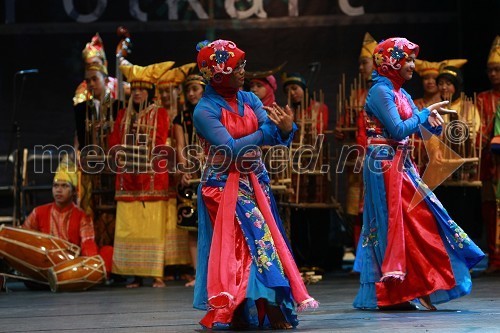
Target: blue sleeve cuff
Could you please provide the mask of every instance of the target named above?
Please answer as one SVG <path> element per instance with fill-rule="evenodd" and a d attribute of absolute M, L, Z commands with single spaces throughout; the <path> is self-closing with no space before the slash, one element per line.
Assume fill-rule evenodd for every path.
<path fill-rule="evenodd" d="M 425 108 L 421 110 L 421 111 L 418 115 L 420 122 L 425 128 L 433 134 L 436 135 L 440 135 L 442 131 L 442 126 L 440 126 L 432 127 L 429 123 L 427 118 L 429 117 L 430 113 L 430 111 L 426 108 Z M 423 117 L 425 117 L 425 120 L 423 120 Z"/>
<path fill-rule="evenodd" d="M 442 126 L 440 125 L 441 126 L 432 127 L 431 125 L 430 129 L 431 133 L 435 135 L 441 135 L 442 131 Z"/>
<path fill-rule="evenodd" d="M 280 145 L 289 146 L 293 140 L 294 135 L 298 128 L 296 124 L 293 122 L 292 131 L 286 137 L 282 136 L 281 132 L 275 124 L 270 122 L 267 122 L 260 127 L 263 134 L 263 140 L 262 145 Z"/>
<path fill-rule="evenodd" d="M 439 136 L 442 132 L 442 126 L 438 126 L 434 127 L 430 126 L 427 122 L 425 125 L 423 125 L 425 129 L 429 131 L 431 134 Z"/>
<path fill-rule="evenodd" d="M 419 119 L 419 123 L 421 124 L 425 124 L 427 121 L 428 116 L 429 118 L 430 112 L 427 108 L 423 108 L 418 114 L 417 112 L 417 115 Z"/>

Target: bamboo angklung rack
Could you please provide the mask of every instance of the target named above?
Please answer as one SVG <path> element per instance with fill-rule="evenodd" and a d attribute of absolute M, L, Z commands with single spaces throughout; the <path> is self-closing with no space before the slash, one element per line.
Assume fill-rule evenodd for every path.
<path fill-rule="evenodd" d="M 446 149 L 443 155 L 443 163 L 457 163 L 457 157 L 452 155 L 450 149 L 460 156 L 459 160 L 462 164 L 443 184 L 450 186 L 481 186 L 480 169 L 482 144 L 482 140 L 477 141 L 477 139 L 482 137 L 481 116 L 477 107 L 477 98 L 475 93 L 473 97 L 468 97 L 462 92 L 459 98 L 457 114 L 459 123 L 445 123 L 441 137 L 444 143 L 449 149 Z M 455 129 L 448 129 L 448 126 L 457 126 L 462 123 L 462 128 Z M 457 134 L 460 136 L 460 140 L 455 140 L 448 136 Z M 465 129 L 466 133 L 462 133 Z"/>
<path fill-rule="evenodd" d="M 306 145 L 315 146 L 319 134 L 324 134 L 326 126 L 323 122 L 324 102 L 324 95 L 322 89 L 317 92 L 313 92 L 312 97 L 306 88 L 304 98 L 298 107 L 294 109 L 294 120 L 298 127 L 298 130 L 292 143 L 289 156 L 290 160 L 289 167 L 278 175 L 274 183 L 278 185 L 280 190 L 288 194 L 288 202 L 305 206 L 308 204 L 317 204 L 318 198 L 322 198 L 321 201 L 326 202 L 330 200 L 328 190 L 331 186 L 331 178 L 329 174 L 323 174 L 321 168 L 324 163 L 329 156 L 329 146 L 327 140 L 324 139 L 320 150 L 316 152 L 299 151 Z M 317 177 L 319 180 L 315 180 L 317 197 L 315 198 L 308 198 L 307 191 L 302 192 L 307 185 L 311 181 L 310 177 Z M 303 161 L 304 158 L 308 159 L 313 158 L 317 158 L 317 162 L 313 165 L 307 164 Z M 288 95 L 288 105 L 292 105 L 290 93 Z"/>
<path fill-rule="evenodd" d="M 354 132 L 357 131 L 357 119 L 359 112 L 363 111 L 367 88 L 366 84 L 359 74 L 350 85 L 349 96 L 346 95 L 346 83 L 345 74 L 342 74 L 342 78 L 337 95 L 336 122 L 336 129 L 340 131 Z"/>

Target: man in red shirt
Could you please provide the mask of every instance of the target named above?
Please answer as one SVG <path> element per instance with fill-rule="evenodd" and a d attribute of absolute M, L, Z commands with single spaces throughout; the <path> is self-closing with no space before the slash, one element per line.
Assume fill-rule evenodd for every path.
<path fill-rule="evenodd" d="M 54 178 L 52 191 L 54 202 L 36 207 L 27 218 L 21 227 L 24 229 L 37 231 L 57 237 L 72 243 L 81 247 L 81 256 L 94 256 L 99 254 L 104 260 L 107 272 L 111 272 L 111 264 L 113 248 L 110 246 L 105 246 L 100 249 L 96 246 L 95 239 L 94 228 L 92 218 L 85 214 L 74 202 L 78 181 L 77 179 L 76 166 L 66 160 L 62 160 Z"/>

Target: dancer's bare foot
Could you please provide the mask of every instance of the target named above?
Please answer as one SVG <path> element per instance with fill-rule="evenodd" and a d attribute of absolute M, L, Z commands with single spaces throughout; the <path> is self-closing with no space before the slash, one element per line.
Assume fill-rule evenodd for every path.
<path fill-rule="evenodd" d="M 133 282 L 128 284 L 124 287 L 126 288 L 130 288 L 128 289 L 134 288 L 138 288 L 143 285 L 142 284 L 142 283 L 137 282 Z"/>
<path fill-rule="evenodd" d="M 185 284 L 185 287 L 194 287 L 195 285 L 195 279 L 194 279 L 190 281 Z"/>
<path fill-rule="evenodd" d="M 409 302 L 402 302 L 404 303 L 400 303 L 386 306 L 378 306 L 379 310 L 384 311 L 411 311 L 418 310 L 418 309 L 413 303 Z"/>
<path fill-rule="evenodd" d="M 134 278 L 133 282 L 129 284 L 126 285 L 126 288 L 137 288 L 142 286 L 142 282 L 143 282 L 141 278 Z"/>
<path fill-rule="evenodd" d="M 184 280 L 189 282 L 193 280 L 194 279 L 195 279 L 194 275 L 188 274 L 182 274 L 180 277 L 181 280 Z"/>
<path fill-rule="evenodd" d="M 287 322 L 284 315 L 279 307 L 274 305 L 270 305 L 268 302 L 266 305 L 266 314 L 268 318 L 271 325 L 272 329 L 291 329 L 294 327 L 289 323 Z"/>
<path fill-rule="evenodd" d="M 431 311 L 435 311 L 438 309 L 431 303 L 430 296 L 428 295 L 421 297 L 418 298 L 421 305 L 427 309 L 427 310 Z"/>
<path fill-rule="evenodd" d="M 153 282 L 153 283 L 152 287 L 155 288 L 162 288 L 166 287 L 166 286 L 162 278 L 155 278 Z"/>

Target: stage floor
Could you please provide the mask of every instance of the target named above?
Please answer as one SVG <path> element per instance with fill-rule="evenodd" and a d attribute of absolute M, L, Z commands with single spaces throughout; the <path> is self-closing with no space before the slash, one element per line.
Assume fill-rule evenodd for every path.
<path fill-rule="evenodd" d="M 146 279 L 146 286 L 135 289 L 126 289 L 123 285 L 107 286 L 103 285 L 84 292 L 53 293 L 49 291 L 33 291 L 26 289 L 22 283 L 17 281 L 8 281 L 7 286 L 10 292 L 0 292 L 0 332 L 196 332 L 202 329 L 198 322 L 205 312 L 191 308 L 193 289 L 185 287 L 181 281 L 167 282 L 167 287 L 163 289 L 151 288 Z M 480 275 L 473 279 L 473 290 L 471 295 L 438 306 L 438 312 L 418 311 L 402 312 L 360 311 L 352 308 L 352 301 L 357 291 L 358 279 L 347 274 L 329 274 L 321 281 L 308 287 L 311 295 L 319 300 L 321 304 L 319 309 L 299 314 L 300 323 L 295 332 L 440 332 L 500 332 L 500 274 L 488 276 Z"/>

